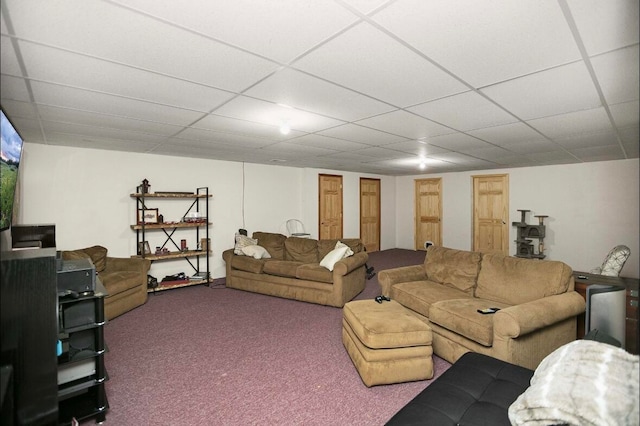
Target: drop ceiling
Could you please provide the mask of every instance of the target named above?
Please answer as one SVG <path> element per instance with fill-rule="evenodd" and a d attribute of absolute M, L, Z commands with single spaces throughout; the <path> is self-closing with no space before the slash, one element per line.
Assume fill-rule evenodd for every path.
<path fill-rule="evenodd" d="M 3 0 L 1 30 L 1 105 L 27 142 L 42 144 L 391 175 L 494 169 L 639 158 L 639 13 L 637 0 L 234 0 L 194 0 L 179 2 L 148 0 Z M 279 131 L 284 123 L 292 129 L 285 135 Z"/>

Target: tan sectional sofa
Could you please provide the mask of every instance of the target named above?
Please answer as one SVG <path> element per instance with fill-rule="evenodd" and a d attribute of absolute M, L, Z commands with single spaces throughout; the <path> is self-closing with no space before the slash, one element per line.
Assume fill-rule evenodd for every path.
<path fill-rule="evenodd" d="M 433 334 L 433 353 L 452 363 L 469 351 L 481 353 L 534 370 L 544 357 L 559 347 L 576 339 L 576 316 L 585 311 L 585 300 L 575 291 L 571 268 L 563 262 L 526 259 L 429 246 L 424 264 L 379 271 L 378 278 L 383 294 L 403 305 L 431 326 Z M 492 307 L 501 308 L 496 313 L 483 315 L 477 310 Z"/>
<path fill-rule="evenodd" d="M 341 307 L 365 288 L 365 263 L 369 258 L 360 239 L 318 240 L 306 238 L 288 237 L 276 233 L 256 232 L 251 236 L 268 251 L 271 259 L 258 259 L 248 256 L 234 254 L 234 249 L 225 250 L 222 255 L 226 263 L 226 287 L 232 288 L 285 298 L 337 307 Z M 354 254 L 338 261 L 332 271 L 318 264 L 326 255 L 335 248 L 337 241 L 341 241 L 349 246 Z"/>

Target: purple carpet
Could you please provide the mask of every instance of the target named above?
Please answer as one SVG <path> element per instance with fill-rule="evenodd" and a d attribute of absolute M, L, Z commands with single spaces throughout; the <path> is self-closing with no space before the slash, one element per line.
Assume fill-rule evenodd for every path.
<path fill-rule="evenodd" d="M 106 385 L 110 407 L 106 422 L 116 425 L 381 425 L 433 380 L 367 388 L 362 382 L 341 342 L 342 309 L 300 302 L 219 287 L 196 286 L 160 292 L 150 296 L 146 304 L 109 322 L 104 329 L 108 348 L 106 365 L 110 378 Z M 375 267 L 376 272 L 393 267 L 421 263 L 424 259 L 424 252 L 395 249 L 370 254 L 368 265 Z M 377 276 L 367 281 L 367 287 L 357 298 L 373 298 L 380 293 Z M 449 367 L 449 363 L 434 356 L 435 379 Z"/>

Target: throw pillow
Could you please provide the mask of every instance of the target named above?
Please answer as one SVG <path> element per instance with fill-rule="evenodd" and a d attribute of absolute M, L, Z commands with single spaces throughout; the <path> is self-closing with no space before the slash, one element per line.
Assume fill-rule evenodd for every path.
<path fill-rule="evenodd" d="M 344 257 L 348 257 L 353 255 L 354 253 L 352 249 L 347 245 L 343 243 L 340 241 L 338 241 L 335 246 L 335 250 L 336 249 L 343 247 L 346 247 L 347 249 L 345 253 Z"/>
<path fill-rule="evenodd" d="M 266 259 L 271 257 L 267 250 L 263 247 L 258 245 L 252 245 L 241 248 L 241 250 L 244 255 L 250 256 L 256 259 Z"/>
<path fill-rule="evenodd" d="M 348 247 L 340 247 L 333 250 L 326 255 L 320 262 L 320 266 L 327 268 L 329 271 L 333 271 L 335 263 L 345 257 Z"/>
<path fill-rule="evenodd" d="M 537 368 L 531 380 L 531 386 L 509 407 L 508 414 L 513 425 L 542 425 L 557 424 L 580 425 L 637 425 L 640 413 L 639 404 L 639 356 L 630 354 L 624 350 L 608 344 L 589 340 L 577 340 L 559 348 L 546 357 Z"/>
<path fill-rule="evenodd" d="M 236 233 L 235 236 L 235 241 L 234 254 L 239 255 L 243 255 L 242 248 L 253 245 L 257 245 L 258 241 L 242 234 Z"/>

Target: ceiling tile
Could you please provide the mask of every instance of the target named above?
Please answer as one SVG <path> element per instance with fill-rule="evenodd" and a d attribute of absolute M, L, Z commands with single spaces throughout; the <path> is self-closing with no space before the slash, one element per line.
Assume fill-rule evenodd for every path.
<path fill-rule="evenodd" d="M 319 134 L 332 137 L 370 145 L 384 145 L 390 143 L 407 140 L 406 138 L 401 136 L 396 135 L 355 124 L 346 124 L 319 132 Z"/>
<path fill-rule="evenodd" d="M 556 0 L 486 0 L 482 1 L 468 0 L 440 1 L 405 0 L 396 2 L 374 16 L 375 20 L 420 50 L 426 55 L 476 88 L 491 84 L 580 59 L 580 54 Z"/>
<path fill-rule="evenodd" d="M 20 78 L 8 76 L 4 74 L 0 76 L 0 93 L 3 103 L 7 100 L 12 100 L 16 101 L 29 102 L 32 100 L 27 84 L 26 80 Z"/>
<path fill-rule="evenodd" d="M 399 158 L 407 157 L 407 153 L 396 151 L 389 149 L 381 147 L 367 147 L 367 148 L 356 151 L 356 153 L 376 158 L 388 159 Z"/>
<path fill-rule="evenodd" d="M 19 76 L 23 74 L 22 73 L 16 54 L 13 44 L 10 38 L 3 35 L 0 39 L 0 60 L 2 64 L 2 74 L 11 74 L 15 76 Z"/>
<path fill-rule="evenodd" d="M 454 151 L 463 151 L 490 147 L 491 145 L 474 137 L 461 133 L 450 134 L 428 138 L 428 144 L 438 146 L 438 147 Z"/>
<path fill-rule="evenodd" d="M 450 151 L 421 141 L 409 140 L 411 141 L 406 141 L 384 145 L 384 147 L 390 149 L 403 152 L 409 153 L 420 156 L 427 156 L 433 154 L 446 152 Z"/>
<path fill-rule="evenodd" d="M 519 122 L 505 125 L 497 126 L 469 131 L 468 134 L 469 134 L 485 141 L 502 146 L 507 146 L 516 143 L 520 143 L 530 141 L 542 141 L 546 140 L 541 134 L 531 127 L 524 123 Z"/>
<path fill-rule="evenodd" d="M 586 147 L 570 150 L 571 153 L 583 161 L 599 161 L 620 160 L 625 158 L 623 153 L 619 145 L 615 143 L 615 145 L 592 147 Z"/>
<path fill-rule="evenodd" d="M 98 57 L 232 91 L 238 91 L 247 87 L 260 77 L 265 76 L 277 68 L 277 64 L 185 30 L 161 22 L 110 3 L 79 0 L 70 0 L 63 2 L 43 2 L 36 0 L 20 0 L 11 3 L 11 18 L 17 35 L 34 41 Z"/>
<path fill-rule="evenodd" d="M 639 66 L 639 46 L 637 45 L 598 56 L 591 59 L 598 81 L 603 91 L 606 101 L 611 104 L 635 100 L 639 100 L 639 83 L 640 79 Z"/>
<path fill-rule="evenodd" d="M 108 128 L 120 130 L 153 134 L 160 136 L 170 136 L 180 131 L 184 127 L 180 126 L 148 121 L 143 122 L 141 121 L 112 115 L 98 114 L 86 111 L 40 105 L 38 108 L 40 118 L 44 121 L 61 123 L 69 123 L 80 126 L 88 126 L 100 128 Z"/>
<path fill-rule="evenodd" d="M 599 97 L 585 64 L 581 61 L 526 76 L 484 88 L 481 91 L 509 111 L 521 119 L 525 120 L 596 107 L 601 105 Z"/>
<path fill-rule="evenodd" d="M 321 148 L 330 149 L 338 151 L 353 151 L 369 147 L 369 145 L 329 137 L 317 134 L 309 134 L 301 137 L 289 140 L 290 143 Z"/>
<path fill-rule="evenodd" d="M 395 109 L 386 104 L 352 91 L 292 69 L 283 69 L 264 80 L 244 93 L 246 95 L 297 108 L 304 110 L 351 121 L 365 118 Z"/>
<path fill-rule="evenodd" d="M 557 151 L 562 148 L 561 146 L 556 143 L 546 140 L 540 140 L 523 142 L 513 143 L 503 147 L 514 153 L 521 154 L 531 154 L 543 152 L 550 152 Z"/>
<path fill-rule="evenodd" d="M 588 133 L 609 130 L 612 128 L 611 123 L 603 107 L 592 109 L 564 114 L 528 121 L 530 125 L 538 130 L 543 134 L 551 138 L 559 138 L 582 133 Z"/>
<path fill-rule="evenodd" d="M 306 132 L 314 132 L 343 124 L 344 122 L 319 115 L 280 105 L 243 96 L 234 99 L 216 110 L 215 114 L 256 122 L 273 126 L 280 126 L 284 123 L 288 123 L 291 129 Z"/>
<path fill-rule="evenodd" d="M 588 133 L 584 133 L 565 138 L 561 138 L 555 139 L 555 142 L 573 152 L 573 150 L 581 148 L 587 148 L 607 146 L 618 144 L 617 136 L 613 130 L 608 130 L 603 132 Z"/>
<path fill-rule="evenodd" d="M 470 91 L 415 106 L 407 109 L 424 117 L 453 128 L 463 131 L 505 124 L 517 121 L 515 117 L 482 96 L 475 92 Z"/>
<path fill-rule="evenodd" d="M 623 127 L 638 126 L 640 119 L 640 105 L 639 101 L 633 101 L 624 103 L 612 105 L 609 107 L 615 122 L 618 127 Z"/>
<path fill-rule="evenodd" d="M 364 126 L 412 139 L 419 139 L 446 134 L 455 132 L 454 130 L 433 122 L 417 115 L 401 110 L 395 111 L 359 121 L 356 123 Z"/>
<path fill-rule="evenodd" d="M 234 96 L 234 94 L 209 87 L 110 62 L 30 43 L 21 42 L 20 45 L 29 77 L 38 80 L 81 88 L 88 88 L 101 92 L 139 99 L 171 106 L 207 112 Z M 157 90 L 160 86 L 164 90 Z"/>
<path fill-rule="evenodd" d="M 576 163 L 580 161 L 569 153 L 565 151 L 556 150 L 556 151 L 541 152 L 528 154 L 529 158 L 542 165 L 563 164 Z"/>
<path fill-rule="evenodd" d="M 36 103 L 69 108 L 142 120 L 161 122 L 178 125 L 186 125 L 194 121 L 203 114 L 195 112 L 172 107 L 89 91 L 32 81 L 32 87 Z"/>
<path fill-rule="evenodd" d="M 211 146 L 224 145 L 240 149 L 251 149 L 260 148 L 271 145 L 274 141 L 267 139 L 250 136 L 224 132 L 219 132 L 201 129 L 191 128 L 187 128 L 178 135 L 177 134 L 176 139 L 181 139 L 204 141 Z"/>
<path fill-rule="evenodd" d="M 179 4 L 152 0 L 132 0 L 120 1 L 116 2 L 142 11 L 215 38 L 280 62 L 286 63 L 358 19 L 355 15 L 336 3 L 319 0 L 278 0 L 277 2 L 244 0 L 224 1 L 190 1 Z"/>
<path fill-rule="evenodd" d="M 270 125 L 234 118 L 211 114 L 208 114 L 196 122 L 191 127 L 208 130 L 241 134 L 269 139 L 274 141 L 282 141 L 307 134 L 303 132 L 293 130 L 287 135 L 283 135 L 280 131 L 278 126 L 274 125 Z"/>
<path fill-rule="evenodd" d="M 400 107 L 416 104 L 467 90 L 465 86 L 400 43 L 375 29 L 370 24 L 362 23 L 333 39 L 294 63 L 294 67 L 353 89 L 364 94 Z"/>
<path fill-rule="evenodd" d="M 588 53 L 592 55 L 616 49 L 639 42 L 639 27 L 638 23 L 639 9 L 639 1 L 631 0 L 566 0 L 569 6 L 582 40 Z"/>
<path fill-rule="evenodd" d="M 303 146 L 286 142 L 280 142 L 260 149 L 264 152 L 275 154 L 279 158 L 287 159 L 292 158 L 299 158 L 319 156 L 333 154 L 337 152 L 336 150 L 307 146 Z"/>

